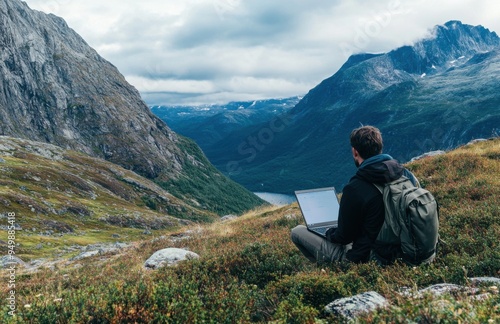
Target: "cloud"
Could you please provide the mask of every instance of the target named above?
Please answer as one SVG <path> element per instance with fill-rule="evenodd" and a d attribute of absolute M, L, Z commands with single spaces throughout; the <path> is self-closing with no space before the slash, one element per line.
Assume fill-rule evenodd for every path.
<path fill-rule="evenodd" d="M 460 20 L 467 24 L 482 25 L 500 33 L 500 22 L 497 17 L 500 5 L 496 0 L 441 0 L 438 4 L 430 0 L 386 0 L 380 1 L 356 0 L 316 0 L 312 2 L 300 0 L 278 1 L 256 0 L 249 1 L 237 0 L 178 1 L 164 0 L 120 1 L 116 0 L 26 0 L 30 7 L 59 15 L 105 58 L 115 65 L 140 92 L 147 103 L 193 104 L 292 96 L 305 94 L 313 87 L 336 72 L 353 52 L 386 52 L 425 37 L 435 25 L 451 20 Z"/>
<path fill-rule="evenodd" d="M 161 92 L 165 90 L 163 89 L 168 89 L 172 92 L 179 93 L 210 93 L 216 91 L 216 89 L 213 82 L 208 81 L 186 80 L 158 79 L 149 79 L 144 77 L 136 76 L 130 76 L 126 78 L 129 83 L 138 85 L 145 92 Z"/>

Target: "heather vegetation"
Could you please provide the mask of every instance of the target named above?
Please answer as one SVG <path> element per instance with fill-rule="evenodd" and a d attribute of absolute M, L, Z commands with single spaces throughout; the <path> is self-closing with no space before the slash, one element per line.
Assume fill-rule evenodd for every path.
<path fill-rule="evenodd" d="M 438 283 L 451 283 L 469 286 L 471 277 L 500 277 L 500 252 L 498 240 L 500 233 L 500 138 L 461 147 L 444 155 L 415 161 L 407 166 L 419 177 L 424 186 L 435 194 L 441 209 L 441 242 L 436 263 L 427 266 L 411 267 L 399 263 L 385 267 L 368 264 L 310 264 L 290 242 L 290 229 L 303 221 L 295 204 L 283 207 L 265 207 L 229 221 L 198 225 L 198 231 L 184 240 L 178 240 L 179 235 L 192 227 L 155 231 L 156 238 L 139 241 L 132 247 L 118 255 L 102 255 L 72 263 L 60 262 L 55 269 L 19 274 L 17 289 L 17 318 L 10 317 L 3 300 L 0 321 L 11 323 L 66 323 L 70 322 L 107 323 L 237 323 L 256 322 L 291 323 L 336 323 L 342 319 L 324 313 L 324 306 L 335 299 L 374 290 L 386 297 L 392 306 L 358 318 L 360 323 L 399 322 L 436 323 L 494 323 L 500 321 L 500 298 L 498 288 L 487 284 L 478 286 L 482 299 L 460 293 L 434 298 L 428 295 L 412 299 L 399 294 L 403 287 L 414 290 Z M 175 266 L 147 271 L 142 265 L 153 252 L 166 247 L 180 247 L 196 252 L 201 258 L 182 262 Z M 2 285 L 2 296 L 7 292 Z"/>

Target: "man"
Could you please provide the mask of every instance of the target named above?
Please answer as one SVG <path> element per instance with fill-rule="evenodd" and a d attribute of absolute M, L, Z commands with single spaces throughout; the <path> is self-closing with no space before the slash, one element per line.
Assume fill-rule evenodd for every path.
<path fill-rule="evenodd" d="M 418 187 L 418 182 L 413 175 L 389 155 L 382 154 L 383 144 L 381 133 L 378 129 L 372 126 L 364 126 L 353 130 L 350 136 L 350 141 L 354 162 L 358 169 L 356 173 L 344 188 L 340 205 L 338 227 L 327 230 L 327 240 L 307 230 L 303 224 L 294 228 L 291 234 L 292 240 L 302 253 L 309 259 L 320 263 L 346 260 L 357 263 L 367 262 L 372 259 L 385 264 L 393 261 L 400 255 L 400 246 L 384 245 L 376 240 L 383 223 L 385 214 L 384 204 L 382 195 L 373 183 L 384 184 L 397 179 L 404 175 L 408 177 Z"/>

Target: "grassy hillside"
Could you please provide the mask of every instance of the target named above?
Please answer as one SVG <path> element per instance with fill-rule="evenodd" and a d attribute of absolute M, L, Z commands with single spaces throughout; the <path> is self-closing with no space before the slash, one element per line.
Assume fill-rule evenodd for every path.
<path fill-rule="evenodd" d="M 58 254 L 61 248 L 75 244 L 83 245 L 101 242 L 115 242 L 118 238 L 113 238 L 113 234 L 118 234 L 121 242 L 147 238 L 145 231 L 153 233 L 159 229 L 174 228 L 193 222 L 210 222 L 220 218 L 216 214 L 190 206 L 149 180 L 109 162 L 72 151 L 65 150 L 52 145 L 6 137 L 0 137 L 0 213 L 16 213 L 16 226 L 22 229 L 18 233 L 19 247 L 17 252 L 22 257 L 46 256 L 46 252 Z M 5 242 L 0 243 L 1 253 L 6 254 Z M 2 217 L 0 225 L 6 226 L 6 219 Z"/>
<path fill-rule="evenodd" d="M 123 254 L 109 258 L 97 257 L 79 261 L 80 267 L 62 263 L 55 270 L 42 270 L 36 273 L 17 274 L 17 290 L 18 318 L 10 318 L 3 299 L 0 319 L 8 323 L 55 323 L 78 322 L 105 323 L 165 323 L 235 323 L 258 322 L 291 323 L 338 322 L 338 318 L 325 315 L 322 310 L 325 305 L 335 299 L 373 290 L 378 292 L 391 301 L 392 307 L 361 318 L 359 322 L 484 323 L 500 321 L 500 298 L 497 287 L 480 287 L 481 291 L 490 293 L 479 299 L 460 294 L 450 297 L 411 299 L 401 297 L 397 292 L 402 287 L 421 288 L 438 283 L 453 283 L 469 286 L 468 278 L 480 276 L 500 277 L 500 252 L 498 240 L 500 236 L 500 138 L 465 146 L 441 156 L 415 161 L 407 166 L 418 176 L 423 185 L 434 193 L 441 206 L 440 232 L 443 242 L 439 249 L 437 261 L 432 265 L 413 268 L 398 264 L 382 268 L 373 264 L 357 265 L 318 265 L 309 263 L 290 242 L 290 229 L 303 221 L 296 205 L 256 210 L 232 221 L 201 226 L 197 234 L 181 241 L 174 239 L 180 233 L 191 228 L 163 231 L 164 238 L 139 242 Z M 183 247 L 199 254 L 201 259 L 184 262 L 175 267 L 152 271 L 143 269 L 143 262 L 154 252 L 165 247 Z M 7 286 L 1 285 L 1 295 L 7 294 Z M 1 280 L 7 281 L 8 273 L 4 271 Z"/>
<path fill-rule="evenodd" d="M 249 191 L 239 184 L 231 180 L 218 171 L 208 160 L 195 142 L 182 136 L 178 136 L 178 144 L 182 149 L 191 159 L 186 160 L 182 164 L 183 173 L 171 178 L 167 180 L 157 180 L 158 184 L 172 194 L 186 203 L 198 209 L 214 212 L 221 216 L 228 214 L 238 214 L 268 203 Z"/>

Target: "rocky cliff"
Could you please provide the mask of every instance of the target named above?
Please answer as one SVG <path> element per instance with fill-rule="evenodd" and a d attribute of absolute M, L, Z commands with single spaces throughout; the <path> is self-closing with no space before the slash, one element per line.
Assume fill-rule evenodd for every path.
<path fill-rule="evenodd" d="M 55 144 L 64 148 L 77 150 L 113 162 L 147 177 L 166 183 L 193 176 L 193 168 L 203 182 L 216 187 L 222 184 L 224 192 L 236 192 L 241 196 L 230 199 L 248 201 L 247 208 L 257 205 L 261 201 L 229 180 L 214 184 L 221 176 L 209 163 L 198 148 L 169 129 L 166 124 L 152 114 L 141 98 L 137 90 L 129 84 L 115 67 L 104 59 L 75 32 L 69 28 L 62 18 L 32 10 L 21 0 L 0 0 L 0 135 L 5 135 Z M 206 197 L 198 197 L 188 186 L 177 190 L 181 194 L 195 200 L 207 201 Z"/>
<path fill-rule="evenodd" d="M 491 51 L 500 45 L 500 39 L 497 34 L 481 26 L 473 26 L 464 24 L 459 21 L 450 21 L 442 25 L 435 26 L 431 32 L 431 36 L 416 42 L 412 45 L 403 46 L 384 54 L 362 54 L 354 55 L 332 76 L 322 82 L 305 96 L 303 100 L 295 110 L 321 110 L 325 108 L 334 108 L 361 102 L 379 92 L 401 83 L 418 81 L 421 77 L 446 73 L 450 69 L 461 65 L 477 54 Z"/>

